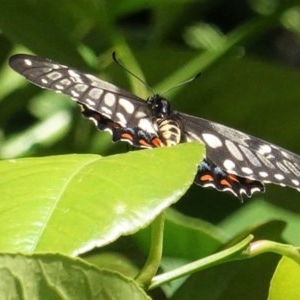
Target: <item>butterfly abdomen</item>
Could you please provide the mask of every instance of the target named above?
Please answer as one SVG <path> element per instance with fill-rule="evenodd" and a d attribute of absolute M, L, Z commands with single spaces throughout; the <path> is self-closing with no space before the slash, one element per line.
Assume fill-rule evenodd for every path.
<path fill-rule="evenodd" d="M 181 130 L 178 125 L 176 121 L 168 119 L 161 119 L 159 118 L 156 120 L 158 129 L 158 133 L 161 137 L 164 142 L 166 146 L 173 146 L 179 144 L 181 141 Z"/>

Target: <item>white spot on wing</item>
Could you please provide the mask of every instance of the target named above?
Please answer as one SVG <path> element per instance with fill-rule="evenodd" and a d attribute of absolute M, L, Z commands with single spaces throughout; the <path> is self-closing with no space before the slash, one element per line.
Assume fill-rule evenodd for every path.
<path fill-rule="evenodd" d="M 103 93 L 103 90 L 97 88 L 93 88 L 89 91 L 88 95 L 92 98 L 95 99 L 99 99 Z"/>
<path fill-rule="evenodd" d="M 76 90 L 72 90 L 70 91 L 73 97 L 79 97 L 80 94 L 75 91 Z M 77 100 L 77 99 L 76 98 L 76 100 Z"/>
<path fill-rule="evenodd" d="M 263 155 L 271 152 L 272 150 L 272 149 L 269 145 L 265 144 L 266 145 L 261 145 L 258 150 L 259 153 Z"/>
<path fill-rule="evenodd" d="M 95 106 L 96 104 L 93 100 L 86 98 L 85 101 L 89 106 Z"/>
<path fill-rule="evenodd" d="M 110 93 L 106 93 L 104 96 L 103 100 L 105 104 L 106 105 L 110 107 L 114 105 L 116 100 L 116 99 L 114 95 L 115 94 Z"/>
<path fill-rule="evenodd" d="M 293 179 L 292 182 L 294 185 L 299 186 L 299 181 L 295 179 Z"/>
<path fill-rule="evenodd" d="M 120 98 L 118 102 L 123 108 L 127 113 L 132 114 L 134 111 L 134 105 L 126 99 L 122 98 Z"/>
<path fill-rule="evenodd" d="M 61 80 L 60 79 L 60 83 L 65 86 L 68 86 L 72 83 L 71 82 L 69 79 L 65 78 Z"/>
<path fill-rule="evenodd" d="M 104 113 L 102 114 L 106 114 L 106 116 L 110 117 L 112 115 L 112 111 L 108 108 L 104 106 L 100 108 L 102 109 L 100 110 Z"/>
<path fill-rule="evenodd" d="M 49 79 L 54 81 L 62 77 L 62 74 L 60 72 L 54 71 L 52 72 L 51 72 L 46 75 Z"/>
<path fill-rule="evenodd" d="M 83 84 L 80 83 L 76 84 L 74 88 L 79 92 L 81 92 L 81 93 L 86 91 L 88 87 L 86 84 Z"/>
<path fill-rule="evenodd" d="M 220 139 L 216 136 L 212 134 L 207 133 L 203 133 L 205 134 L 202 134 L 202 136 L 204 140 L 207 144 L 209 146 L 212 148 L 217 148 L 222 146 L 222 143 Z"/>
<path fill-rule="evenodd" d="M 105 89 L 104 84 L 105 82 L 101 80 L 101 81 L 95 76 L 91 74 L 84 74 L 86 78 L 87 77 L 90 81 L 91 80 L 93 86 L 102 87 L 104 87 Z M 109 85 L 111 84 L 106 83 Z"/>
<path fill-rule="evenodd" d="M 239 160 L 242 161 L 244 158 L 242 154 L 235 144 L 231 141 L 226 139 L 225 144 L 227 148 L 234 157 Z"/>
<path fill-rule="evenodd" d="M 274 177 L 278 180 L 283 180 L 285 177 L 281 174 L 274 174 Z"/>
<path fill-rule="evenodd" d="M 149 133 L 155 134 L 156 136 L 156 133 L 153 127 L 153 123 L 149 121 L 149 120 L 145 118 L 146 119 L 141 119 L 138 124 L 138 127 L 145 131 Z"/>
<path fill-rule="evenodd" d="M 73 70 L 69 69 L 68 72 L 70 76 L 75 77 L 80 77 L 80 75 L 76 72 Z"/>
<path fill-rule="evenodd" d="M 126 119 L 122 113 L 118 112 L 117 111 L 116 116 L 119 120 L 118 123 L 123 124 L 121 125 L 125 126 L 127 122 Z"/>
<path fill-rule="evenodd" d="M 57 84 L 56 83 L 55 88 L 59 90 L 63 90 L 64 88 L 65 87 L 59 84 Z"/>
<path fill-rule="evenodd" d="M 52 64 L 52 69 L 60 69 L 61 67 L 66 68 L 68 67 L 65 66 L 56 64 Z"/>
<path fill-rule="evenodd" d="M 267 172 L 262 171 L 258 173 L 260 174 L 259 175 L 264 178 L 268 177 L 269 176 Z"/>
<path fill-rule="evenodd" d="M 283 151 L 281 151 L 282 155 L 286 158 L 290 158 L 289 154 L 287 152 Z"/>
<path fill-rule="evenodd" d="M 148 115 L 143 111 L 138 111 L 135 113 L 135 117 L 138 119 L 144 118 Z"/>
<path fill-rule="evenodd" d="M 223 165 L 226 170 L 230 170 L 234 168 L 235 168 L 235 163 L 231 160 L 228 159 L 224 161 L 223 164 Z"/>
<path fill-rule="evenodd" d="M 242 172 L 244 172 L 246 174 L 251 175 L 249 174 L 253 174 L 253 170 L 247 167 L 243 167 L 241 168 Z"/>
<path fill-rule="evenodd" d="M 25 59 L 24 62 L 27 66 L 32 66 L 32 61 L 28 59 Z"/>

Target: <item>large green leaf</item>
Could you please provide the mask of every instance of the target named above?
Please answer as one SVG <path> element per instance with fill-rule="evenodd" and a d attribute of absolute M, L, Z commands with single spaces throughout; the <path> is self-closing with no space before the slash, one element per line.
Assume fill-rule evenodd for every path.
<path fill-rule="evenodd" d="M 294 261 L 285 257 L 281 259 L 278 265 L 275 273 L 272 279 L 269 292 L 268 300 L 281 300 L 285 299 L 294 300 L 300 299 L 300 284 L 299 286 L 300 278 L 300 266 Z"/>
<path fill-rule="evenodd" d="M 50 299 L 70 299 L 74 300 L 95 299 L 112 299 L 116 300 L 129 299 L 135 300 L 150 299 L 138 285 L 132 280 L 112 271 L 98 269 L 78 259 L 73 259 L 56 254 L 36 254 L 31 256 L 27 256 L 18 254 L 0 254 L 0 299 Z"/>
<path fill-rule="evenodd" d="M 27 158 L 0 162 L 0 172 L 1 176 L 0 185 L 0 251 L 20 251 L 28 253 L 39 251 L 57 251 L 74 255 L 111 242 L 123 235 L 131 234 L 146 226 L 163 210 L 179 199 L 186 191 L 194 179 L 197 165 L 203 156 L 203 148 L 198 144 L 193 143 L 180 145 L 176 147 L 155 149 L 131 152 L 126 154 L 111 156 L 104 158 L 97 155 L 72 155 L 38 158 Z"/>

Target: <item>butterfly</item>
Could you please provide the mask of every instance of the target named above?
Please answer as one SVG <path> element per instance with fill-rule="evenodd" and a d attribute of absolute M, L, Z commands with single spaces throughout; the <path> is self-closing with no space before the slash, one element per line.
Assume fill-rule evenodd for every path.
<path fill-rule="evenodd" d="M 175 110 L 169 101 L 156 93 L 145 101 L 127 91 L 87 73 L 85 73 L 45 58 L 24 54 L 16 54 L 9 59 L 10 66 L 29 81 L 38 86 L 68 95 L 81 106 L 83 116 L 93 121 L 98 129 L 102 131 L 109 131 L 114 142 L 122 140 L 138 148 L 152 148 L 176 145 L 180 143 L 196 141 L 205 145 L 206 149 L 206 157 L 199 163 L 194 183 L 203 187 L 212 187 L 220 191 L 228 191 L 242 200 L 243 195 L 251 197 L 254 192 L 265 192 L 265 183 L 271 183 L 294 188 L 300 191 L 300 156 L 273 144 L 229 127 L 208 120 L 183 113 Z"/>

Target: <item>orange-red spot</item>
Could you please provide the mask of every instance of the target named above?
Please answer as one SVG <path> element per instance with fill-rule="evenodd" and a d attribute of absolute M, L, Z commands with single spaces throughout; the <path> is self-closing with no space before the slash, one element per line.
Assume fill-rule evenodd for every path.
<path fill-rule="evenodd" d="M 123 133 L 122 132 L 121 137 L 125 139 L 132 140 L 133 138 L 131 137 L 133 136 L 127 133 Z"/>
<path fill-rule="evenodd" d="M 230 174 L 228 174 L 228 176 L 232 181 L 239 182 L 238 178 L 237 177 L 237 176 Z"/>
<path fill-rule="evenodd" d="M 225 179 L 222 179 L 220 183 L 224 186 L 228 186 L 228 187 L 232 188 L 232 185 L 229 183 L 230 182 Z"/>
<path fill-rule="evenodd" d="M 206 175 L 201 176 L 200 179 L 202 181 L 214 181 L 214 178 L 210 175 L 206 174 Z"/>
<path fill-rule="evenodd" d="M 162 141 L 158 138 L 156 137 L 157 138 L 153 138 L 152 142 L 154 146 L 158 147 L 162 147 L 163 145 Z"/>
<path fill-rule="evenodd" d="M 140 139 L 139 142 L 140 145 L 147 147 L 151 147 L 151 145 L 144 140 L 142 139 Z"/>

